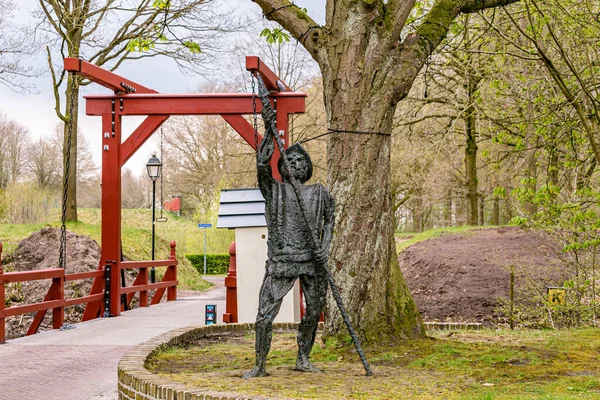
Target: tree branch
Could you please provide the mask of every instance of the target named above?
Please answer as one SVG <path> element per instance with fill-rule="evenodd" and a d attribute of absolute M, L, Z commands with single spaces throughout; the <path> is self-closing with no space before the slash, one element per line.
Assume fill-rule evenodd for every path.
<path fill-rule="evenodd" d="M 64 122 L 68 122 L 68 118 L 63 115 L 60 110 L 60 97 L 58 89 L 60 84 L 57 84 L 56 76 L 54 68 L 52 62 L 51 58 L 51 54 L 48 46 L 46 47 L 48 58 L 47 56 L 47 61 L 50 69 L 53 83 L 53 92 L 55 99 L 55 110 L 58 117 Z"/>
<path fill-rule="evenodd" d="M 305 12 L 288 0 L 251 0 L 255 3 L 260 6 L 264 14 L 268 20 L 272 20 L 278 23 L 295 37 L 309 52 L 317 62 L 321 62 L 318 52 L 319 39 L 323 29 Z"/>
<path fill-rule="evenodd" d="M 412 33 L 407 36 L 395 56 L 398 67 L 391 76 L 393 101 L 397 102 L 406 96 L 415 78 L 427 59 L 438 45 L 444 40 L 454 19 L 461 13 L 471 13 L 486 9 L 514 3 L 520 0 L 438 0 L 433 5 L 431 9 L 425 17 L 422 24 Z"/>

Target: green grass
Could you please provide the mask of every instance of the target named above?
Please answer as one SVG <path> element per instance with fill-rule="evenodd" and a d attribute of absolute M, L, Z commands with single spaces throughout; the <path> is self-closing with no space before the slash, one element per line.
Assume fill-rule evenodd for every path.
<path fill-rule="evenodd" d="M 353 347 L 329 340 L 323 345 L 317 340 L 311 356 L 316 365 L 324 370 L 325 374 L 302 374 L 290 370 L 294 365 L 297 349 L 294 333 L 275 334 L 267 368 L 271 375 L 265 378 L 249 380 L 240 379 L 241 374 L 251 368 L 254 360 L 253 336 L 215 338 L 165 350 L 156 354 L 148 361 L 147 366 L 152 372 L 193 387 L 251 395 L 278 396 L 302 399 L 480 399 L 600 399 L 600 335 L 597 327 L 556 331 L 515 331 L 493 330 L 455 332 L 449 337 L 447 331 L 432 333 L 432 338 L 383 344 L 365 345 L 365 351 L 374 372 L 374 378 L 366 378 Z"/>
<path fill-rule="evenodd" d="M 182 289 L 205 290 L 213 285 L 202 279 L 202 278 L 188 260 L 182 255 L 197 252 L 203 252 L 204 231 L 197 228 L 197 223 L 180 217 L 172 216 L 169 213 L 167 222 L 156 224 L 155 259 L 164 259 L 169 257 L 171 240 L 175 240 L 177 244 L 176 251 L 180 264 L 178 271 L 178 279 Z M 151 210 L 125 209 L 122 212 L 122 247 L 125 258 L 129 260 L 151 260 Z M 3 245 L 3 254 L 8 254 L 14 251 L 23 239 L 46 226 L 60 227 L 60 220 L 55 220 L 42 224 L 25 225 L 9 224 L 0 224 L 0 241 Z M 67 223 L 67 229 L 81 235 L 89 237 L 101 244 L 101 214 L 99 209 L 78 209 L 79 222 Z M 212 229 L 207 230 L 207 252 L 212 253 L 226 253 L 234 237 L 233 231 Z"/>
<path fill-rule="evenodd" d="M 479 229 L 483 229 L 485 227 L 463 226 L 456 226 L 452 227 L 437 228 L 418 233 L 397 233 L 395 234 L 397 245 L 397 252 L 399 253 L 408 247 L 419 242 L 439 237 L 448 234 L 467 234 L 472 231 Z"/>

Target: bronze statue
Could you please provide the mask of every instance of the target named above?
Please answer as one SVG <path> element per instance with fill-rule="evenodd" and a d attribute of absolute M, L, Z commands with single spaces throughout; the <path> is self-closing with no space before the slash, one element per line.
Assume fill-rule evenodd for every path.
<path fill-rule="evenodd" d="M 315 339 L 319 317 L 324 306 L 328 283 L 326 271 L 322 266 L 327 260 L 334 227 L 334 202 L 327 189 L 320 184 L 305 185 L 312 175 L 312 163 L 310 157 L 300 144 L 293 145 L 285 151 L 286 163 L 280 157 L 278 166 L 283 182 L 277 181 L 273 176 L 270 163 L 275 147 L 275 115 L 268 98 L 269 94 L 261 78 L 257 76 L 259 83 L 259 95 L 263 104 L 262 112 L 266 133 L 259 146 L 257 156 L 258 184 L 265 200 L 265 213 L 268 231 L 268 255 L 264 279 L 260 290 L 259 307 L 255 326 L 256 336 L 255 348 L 256 359 L 254 368 L 244 375 L 244 379 L 266 375 L 266 358 L 270 348 L 272 337 L 272 324 L 279 311 L 283 298 L 292 288 L 296 279 L 300 279 L 306 303 L 306 312 L 300 323 L 297 336 L 298 352 L 295 369 L 304 372 L 322 372 L 310 362 L 309 358 Z M 320 247 L 315 244 L 313 234 L 320 239 Z M 294 188 L 291 181 L 293 177 L 298 182 Z"/>

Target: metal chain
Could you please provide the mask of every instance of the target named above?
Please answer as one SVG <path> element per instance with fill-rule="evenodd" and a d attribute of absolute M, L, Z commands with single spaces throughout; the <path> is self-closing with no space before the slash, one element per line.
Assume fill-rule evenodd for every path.
<path fill-rule="evenodd" d="M 64 186 L 61 221 L 61 232 L 59 256 L 59 267 L 65 269 L 66 265 L 66 217 L 67 205 L 68 183 L 70 164 L 70 155 L 72 139 L 74 103 L 75 98 L 76 82 L 77 77 L 75 73 L 71 73 L 71 91 L 69 112 L 68 117 L 69 119 L 67 127 L 67 137 L 64 178 Z"/>
<path fill-rule="evenodd" d="M 253 117 L 254 139 L 255 149 L 258 153 L 258 125 L 257 121 L 256 100 L 256 92 L 255 85 L 256 87 L 255 77 L 253 73 L 251 73 L 251 80 L 253 108 Z"/>

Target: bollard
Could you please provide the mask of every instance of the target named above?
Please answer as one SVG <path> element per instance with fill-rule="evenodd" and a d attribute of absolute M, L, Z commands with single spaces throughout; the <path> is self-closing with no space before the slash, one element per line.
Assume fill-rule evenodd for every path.
<path fill-rule="evenodd" d="M 177 281 L 177 265 L 172 265 L 167 267 L 167 271 L 163 280 L 168 280 Z M 173 301 L 177 300 L 177 286 L 175 285 L 167 288 L 167 301 Z M 176 260 L 176 243 L 173 239 L 170 244 L 170 255 L 169 260 Z"/>
<path fill-rule="evenodd" d="M 237 280 L 236 257 L 236 245 L 234 240 L 230 246 L 229 250 L 230 260 L 230 264 L 227 277 L 225 278 L 226 296 L 226 311 L 223 315 L 223 323 L 238 323 L 237 290 Z"/>

